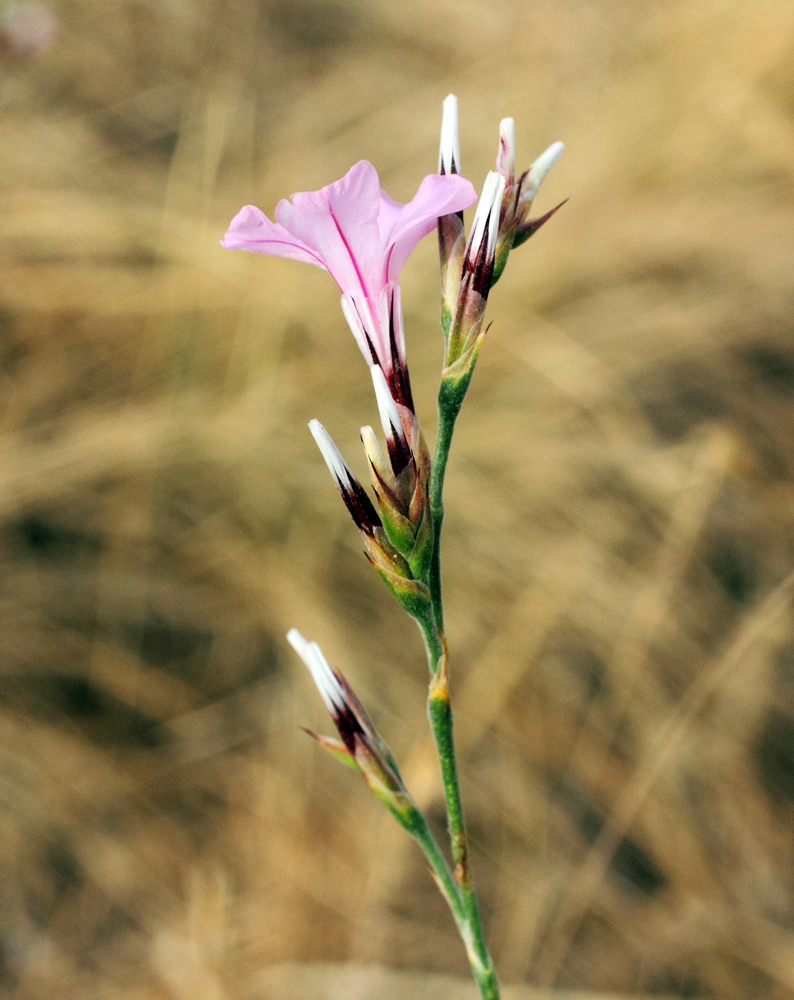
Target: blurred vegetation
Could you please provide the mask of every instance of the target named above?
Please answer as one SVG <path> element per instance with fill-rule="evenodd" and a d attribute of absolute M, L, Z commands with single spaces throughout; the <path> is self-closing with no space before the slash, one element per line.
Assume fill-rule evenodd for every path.
<path fill-rule="evenodd" d="M 0 27 L 0 606 L 0 858 L 0 989 L 13 1000 L 50 998 L 326 1000 L 300 963 L 330 961 L 466 976 L 465 960 L 446 911 L 416 851 L 351 774 L 323 756 L 297 727 L 329 728 L 319 697 L 282 636 L 295 625 L 344 670 L 402 763 L 410 787 L 440 824 L 439 785 L 424 721 L 425 670 L 420 639 L 372 573 L 305 426 L 319 417 L 361 474 L 358 427 L 377 419 L 365 365 L 346 329 L 329 276 L 294 263 L 223 251 L 216 241 L 244 202 L 271 212 L 278 198 L 331 182 L 360 157 L 373 160 L 389 193 L 404 201 L 436 163 L 441 100 L 451 90 L 460 98 L 463 171 L 479 186 L 496 153 L 498 119 L 516 117 L 520 165 L 560 137 L 567 146 L 535 205 L 571 201 L 510 263 L 488 310 L 493 323 L 458 430 L 450 468 L 445 543 L 447 610 L 460 753 L 477 876 L 503 981 L 674 997 L 787 998 L 794 995 L 794 628 L 791 574 L 794 562 L 794 6 L 781 0 L 699 2 L 387 0 L 54 0 L 21 29 L 7 6 Z M 426 239 L 403 274 L 408 350 L 420 417 L 431 439 L 440 352 L 435 245 Z M 409 976 L 390 997 L 419 989 Z"/>

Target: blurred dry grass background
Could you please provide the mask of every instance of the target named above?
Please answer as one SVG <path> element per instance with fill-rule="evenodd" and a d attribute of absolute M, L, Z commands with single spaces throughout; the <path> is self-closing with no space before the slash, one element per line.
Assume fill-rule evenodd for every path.
<path fill-rule="evenodd" d="M 243 202 L 271 211 L 278 197 L 331 182 L 362 156 L 374 161 L 390 194 L 404 201 L 435 166 L 441 98 L 459 94 L 464 172 L 479 186 L 494 157 L 499 117 L 515 116 L 521 165 L 559 137 L 568 145 L 536 204 L 571 203 L 511 261 L 488 310 L 493 324 L 459 428 L 448 483 L 445 578 L 459 741 L 477 879 L 504 982 L 682 997 L 781 998 L 794 996 L 794 321 L 794 7 L 788 2 L 575 0 L 401 0 L 53 0 L 58 27 L 50 49 L 25 58 L 6 47 L 0 67 L 0 561 L 0 857 L 0 990 L 10 998 L 325 999 L 300 963 L 330 961 L 467 975 L 451 923 L 418 855 L 353 776 L 320 753 L 297 726 L 328 727 L 318 695 L 282 637 L 293 624 L 319 642 L 350 679 L 402 762 L 415 792 L 439 822 L 438 783 L 424 725 L 425 668 L 419 639 L 372 574 L 304 425 L 318 416 L 359 471 L 358 425 L 376 419 L 365 366 L 345 328 L 329 276 L 297 264 L 222 251 L 216 241 Z M 427 239 L 403 273 L 409 355 L 420 414 L 431 438 L 440 351 L 435 246 Z M 419 995 L 407 972 L 391 996 Z M 352 996 L 344 973 L 333 996 Z"/>

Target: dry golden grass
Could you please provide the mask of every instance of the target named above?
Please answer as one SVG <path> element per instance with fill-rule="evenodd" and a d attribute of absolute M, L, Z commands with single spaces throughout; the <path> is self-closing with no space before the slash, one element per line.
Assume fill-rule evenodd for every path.
<path fill-rule="evenodd" d="M 445 567 L 457 730 L 477 879 L 502 980 L 518 985 L 732 1000 L 794 996 L 794 583 L 794 7 L 783 0 L 671 0 L 667 3 L 371 0 L 58 1 L 56 43 L 40 56 L 0 64 L 0 311 L 0 494 L 3 624 L 0 640 L 0 983 L 12 1000 L 69 997 L 133 1000 L 309 1000 L 464 995 L 465 960 L 443 904 L 413 847 L 349 772 L 326 760 L 297 727 L 327 728 L 320 701 L 282 636 L 296 625 L 344 669 L 402 762 L 411 788 L 440 824 L 439 784 L 423 717 L 425 674 L 420 639 L 372 574 L 304 425 L 318 416 L 359 471 L 358 427 L 375 419 L 369 382 L 327 275 L 293 263 L 222 251 L 216 241 L 237 208 L 328 184 L 362 156 L 377 164 L 385 188 L 404 201 L 435 164 L 441 98 L 458 93 L 464 171 L 478 186 L 494 158 L 499 117 L 516 117 L 520 164 L 560 137 L 568 147 L 537 202 L 544 210 L 567 195 L 571 203 L 512 260 L 488 307 L 493 324 L 458 430 L 448 480 Z M 409 357 L 421 419 L 431 438 L 440 351 L 435 246 L 427 239 L 403 273 Z M 403 970 L 395 980 L 359 965 Z"/>

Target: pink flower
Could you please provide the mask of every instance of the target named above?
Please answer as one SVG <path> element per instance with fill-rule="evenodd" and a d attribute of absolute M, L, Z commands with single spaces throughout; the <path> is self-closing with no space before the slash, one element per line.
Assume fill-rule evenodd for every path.
<path fill-rule="evenodd" d="M 435 229 L 438 217 L 463 210 L 477 199 L 471 183 L 458 175 L 432 175 L 425 177 L 413 199 L 406 206 L 394 201 L 381 189 L 376 169 L 366 161 L 360 161 L 340 180 L 315 192 L 302 192 L 278 203 L 273 223 L 257 208 L 247 205 L 235 216 L 222 243 L 224 247 L 281 256 L 310 263 L 329 271 L 341 289 L 344 313 L 367 362 L 381 366 L 398 401 L 412 408 L 405 364 L 401 313 L 396 279 L 418 241 Z"/>

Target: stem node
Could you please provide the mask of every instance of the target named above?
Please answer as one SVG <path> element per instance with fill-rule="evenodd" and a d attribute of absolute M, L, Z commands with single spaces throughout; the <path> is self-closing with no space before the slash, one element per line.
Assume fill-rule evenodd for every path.
<path fill-rule="evenodd" d="M 443 635 L 439 632 L 439 636 L 442 646 L 442 651 L 434 670 L 431 681 L 428 695 L 429 699 L 436 700 L 449 704 L 449 697 L 447 663 L 448 659 L 446 641 Z"/>

